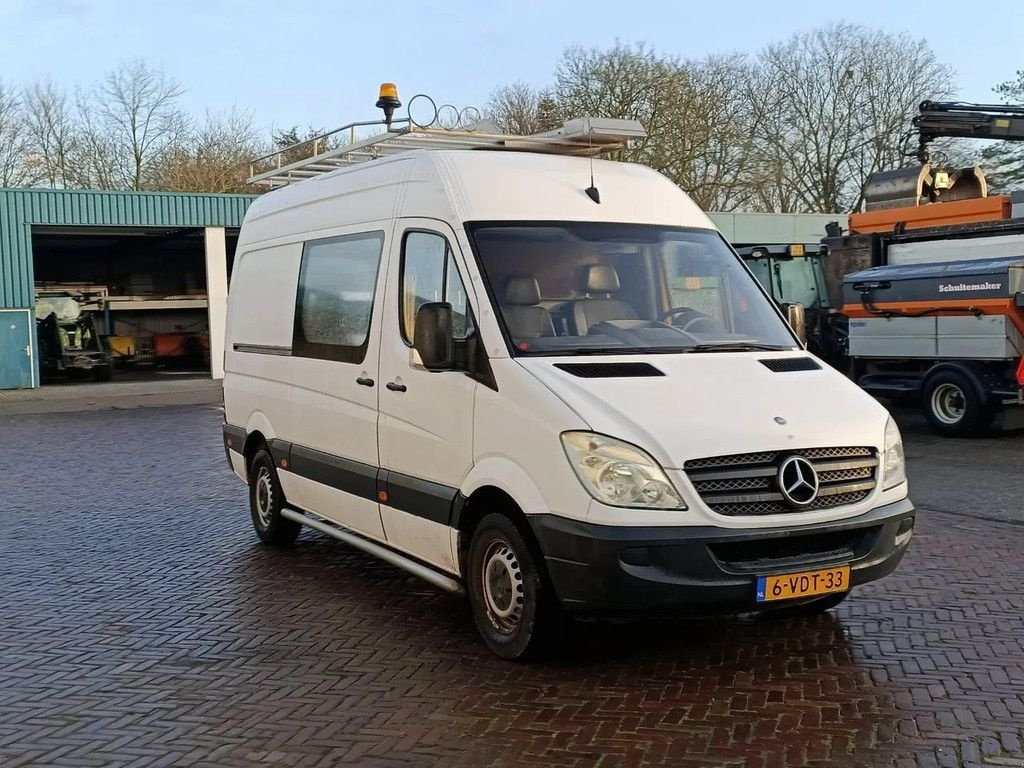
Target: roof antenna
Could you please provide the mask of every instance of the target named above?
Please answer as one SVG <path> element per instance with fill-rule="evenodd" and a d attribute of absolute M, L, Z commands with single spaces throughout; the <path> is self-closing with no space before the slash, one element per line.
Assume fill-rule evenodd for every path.
<path fill-rule="evenodd" d="M 599 190 L 596 188 L 594 180 L 592 138 L 593 132 L 588 119 L 588 145 L 590 164 L 590 186 L 584 191 L 591 200 L 597 204 L 601 203 Z"/>

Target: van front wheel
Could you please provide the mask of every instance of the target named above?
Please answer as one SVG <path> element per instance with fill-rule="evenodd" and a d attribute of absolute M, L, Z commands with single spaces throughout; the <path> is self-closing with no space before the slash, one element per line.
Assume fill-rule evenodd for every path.
<path fill-rule="evenodd" d="M 502 514 L 488 514 L 476 527 L 470 543 L 466 578 L 472 611 L 477 628 L 490 649 L 501 657 L 514 660 L 543 657 L 554 650 L 563 630 L 563 618 L 555 596 L 545 576 L 539 555 L 532 551 L 513 522 Z"/>
<path fill-rule="evenodd" d="M 254 456 L 249 469 L 249 496 L 252 522 L 258 536 L 264 543 L 280 546 L 288 545 L 294 542 L 301 531 L 301 524 L 282 516 L 281 511 L 284 505 L 284 496 L 272 457 L 267 450 L 260 450 Z"/>

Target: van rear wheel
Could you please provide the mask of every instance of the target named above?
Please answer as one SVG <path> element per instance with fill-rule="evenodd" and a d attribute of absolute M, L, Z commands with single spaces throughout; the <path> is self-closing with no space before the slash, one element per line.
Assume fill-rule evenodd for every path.
<path fill-rule="evenodd" d="M 266 544 L 285 546 L 294 542 L 301 531 L 301 524 L 282 516 L 281 511 L 284 506 L 284 496 L 272 457 L 266 449 L 256 452 L 250 465 L 249 474 L 249 497 L 252 522 L 258 536 Z"/>
<path fill-rule="evenodd" d="M 483 518 L 473 533 L 468 552 L 467 583 L 470 602 L 475 623 L 486 644 L 497 655 L 510 660 L 541 659 L 556 649 L 564 627 L 564 619 L 553 591 L 547 579 L 539 553 L 530 547 L 514 523 L 503 514 L 490 514 Z"/>

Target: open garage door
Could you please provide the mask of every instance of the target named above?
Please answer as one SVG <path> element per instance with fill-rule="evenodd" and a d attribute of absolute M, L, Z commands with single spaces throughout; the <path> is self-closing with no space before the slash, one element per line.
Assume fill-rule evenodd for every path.
<path fill-rule="evenodd" d="M 57 381 L 126 379 L 179 376 L 210 376 L 211 360 L 211 341 L 207 261 L 208 237 L 203 229 L 112 228 L 90 227 L 33 227 L 32 243 L 39 343 L 39 364 L 44 384 Z M 235 233 L 216 232 L 230 248 L 226 261 L 232 261 Z M 214 321 L 214 333 L 221 334 L 223 325 Z"/>

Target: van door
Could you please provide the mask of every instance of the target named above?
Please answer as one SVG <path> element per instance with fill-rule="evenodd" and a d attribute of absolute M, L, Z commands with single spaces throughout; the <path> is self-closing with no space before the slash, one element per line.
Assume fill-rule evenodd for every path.
<path fill-rule="evenodd" d="M 377 500 L 378 446 L 377 427 L 379 338 L 383 313 L 385 232 L 378 229 L 305 242 L 299 274 L 294 323 L 290 451 L 288 472 L 282 474 L 285 494 L 293 504 L 381 541 L 384 533 Z"/>
<path fill-rule="evenodd" d="M 412 345 L 416 309 L 425 302 L 446 301 L 453 305 L 456 338 L 467 338 L 477 331 L 462 275 L 462 263 L 453 231 L 439 221 L 402 219 L 396 226 L 381 341 L 380 452 L 388 500 L 380 506 L 388 543 L 449 572 L 457 572 L 449 521 L 452 503 L 473 462 L 473 417 L 476 382 L 461 371 L 429 372 L 417 364 Z"/>

